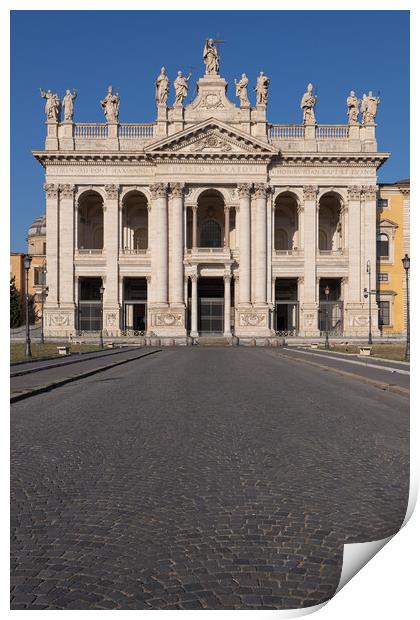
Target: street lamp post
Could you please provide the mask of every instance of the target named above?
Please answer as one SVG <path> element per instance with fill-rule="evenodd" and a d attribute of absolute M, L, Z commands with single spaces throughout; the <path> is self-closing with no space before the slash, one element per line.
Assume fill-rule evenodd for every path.
<path fill-rule="evenodd" d="M 402 261 L 406 276 L 406 341 L 405 360 L 408 361 L 410 360 L 410 319 L 409 296 L 409 279 L 410 259 L 406 253 Z"/>
<path fill-rule="evenodd" d="M 329 304 L 328 306 L 329 299 L 330 289 L 328 285 L 325 288 L 325 294 L 327 303 L 326 308 L 326 320 L 325 341 L 325 349 L 330 349 L 329 338 Z"/>
<path fill-rule="evenodd" d="M 372 324 L 371 301 L 371 297 L 372 293 L 371 286 L 371 264 L 369 259 L 367 262 L 368 284 L 369 289 L 368 287 L 369 292 L 368 297 L 368 306 L 369 320 L 369 324 L 368 345 L 372 345 L 373 341 L 372 340 Z"/>
<path fill-rule="evenodd" d="M 103 285 L 103 283 L 100 288 L 100 297 L 101 301 L 100 308 L 100 348 L 102 349 L 104 348 L 103 335 L 103 298 L 105 289 Z"/>
<path fill-rule="evenodd" d="M 29 272 L 32 260 L 32 257 L 27 254 L 24 257 L 25 281 L 25 317 L 26 329 L 25 352 L 25 357 L 32 357 L 31 344 L 29 324 Z"/>

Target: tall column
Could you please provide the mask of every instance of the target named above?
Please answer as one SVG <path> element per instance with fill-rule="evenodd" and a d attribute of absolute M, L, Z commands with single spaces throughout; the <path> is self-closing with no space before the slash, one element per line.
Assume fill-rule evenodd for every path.
<path fill-rule="evenodd" d="M 46 222 L 47 238 L 46 251 L 47 273 L 47 284 L 49 288 L 48 295 L 46 302 L 46 307 L 57 307 L 59 302 L 59 273 L 58 271 L 59 263 L 58 259 L 59 255 L 59 203 L 58 199 L 59 193 L 59 186 L 51 183 L 47 183 L 43 185 L 46 193 Z"/>
<path fill-rule="evenodd" d="M 184 202 L 183 197 L 184 193 L 182 184 L 178 183 L 174 183 L 170 185 L 171 192 L 169 206 L 171 210 L 172 219 L 171 238 L 170 286 L 170 304 L 184 307 L 183 294 L 184 267 L 183 262 L 184 243 L 183 236 L 183 214 Z"/>
<path fill-rule="evenodd" d="M 197 282 L 198 278 L 197 274 L 193 274 L 189 277 L 191 277 L 191 282 L 192 286 L 191 291 L 191 330 L 190 334 L 193 338 L 198 336 L 198 305 L 197 286 Z"/>
<path fill-rule="evenodd" d="M 256 304 L 265 304 L 267 301 L 267 221 L 267 187 L 263 184 L 256 184 L 255 189 L 255 207 L 256 211 L 255 226 L 255 232 L 256 236 L 255 241 L 255 287 L 254 300 Z"/>
<path fill-rule="evenodd" d="M 361 187 L 355 186 L 348 187 L 348 210 L 349 232 L 348 236 L 349 242 L 349 246 L 348 250 L 349 256 L 349 303 L 356 304 L 360 304 L 362 299 L 361 280 L 361 263 L 360 265 L 361 249 Z M 376 237 L 376 221 L 373 228 Z"/>
<path fill-rule="evenodd" d="M 230 241 L 229 237 L 230 233 L 230 207 L 225 205 L 224 210 L 225 221 L 224 230 L 224 247 L 228 249 L 229 249 L 230 245 Z"/>
<path fill-rule="evenodd" d="M 366 302 L 363 297 L 362 288 L 368 288 L 368 284 L 367 261 L 370 261 L 371 281 L 371 289 L 375 291 L 377 287 L 376 270 L 376 228 L 377 198 L 377 186 L 363 186 L 362 199 L 363 233 L 364 251 L 361 253 L 365 256 L 361 268 L 362 279 L 361 286 L 361 293 L 364 309 L 362 316 L 366 317 Z M 378 326 L 378 309 L 376 301 L 376 295 L 371 295 L 371 314 L 373 335 L 379 335 Z"/>
<path fill-rule="evenodd" d="M 152 283 L 152 299 L 154 304 L 168 305 L 168 224 L 167 201 L 167 188 L 165 183 L 156 183 L 150 187 L 153 201 L 151 213 L 153 236 L 153 243 L 151 249 Z"/>
<path fill-rule="evenodd" d="M 103 323 L 104 329 L 110 335 L 118 335 L 119 331 L 119 311 L 120 307 L 119 300 L 118 277 L 119 273 L 118 262 L 119 240 L 119 185 L 105 185 L 106 198 L 104 209 L 104 247 L 106 251 L 106 273 L 104 285 L 105 290 L 104 295 L 104 300 Z"/>
<path fill-rule="evenodd" d="M 317 205 L 316 201 L 318 188 L 315 186 L 303 186 L 304 213 L 303 236 L 304 258 L 304 277 L 302 307 L 302 317 L 301 334 L 308 336 L 315 336 L 319 335 L 318 324 L 318 316 L 316 290 L 316 265 L 318 241 L 317 212 Z"/>
<path fill-rule="evenodd" d="M 229 269 L 229 272 L 224 274 L 224 336 L 229 337 L 232 335 L 231 330 L 231 274 Z"/>
<path fill-rule="evenodd" d="M 250 193 L 251 185 L 246 183 L 238 185 L 238 192 L 240 200 L 239 214 L 240 218 L 240 245 L 239 249 L 240 259 L 240 281 L 239 286 L 240 290 L 239 299 L 239 303 L 245 305 L 250 305 L 251 301 L 251 237 L 250 214 Z"/>
<path fill-rule="evenodd" d="M 68 321 L 66 327 L 69 333 L 74 330 L 75 320 L 74 277 L 74 250 L 75 228 L 74 195 L 75 189 L 75 185 L 60 185 L 60 215 L 59 238 L 59 271 L 60 293 L 60 309 L 68 314 Z"/>
<path fill-rule="evenodd" d="M 197 250 L 197 217 L 198 207 L 199 206 L 196 205 L 192 206 L 192 250 L 195 251 Z"/>

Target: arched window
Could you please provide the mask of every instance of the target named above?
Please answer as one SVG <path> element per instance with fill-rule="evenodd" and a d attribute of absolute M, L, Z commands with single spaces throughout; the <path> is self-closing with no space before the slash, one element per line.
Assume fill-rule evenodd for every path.
<path fill-rule="evenodd" d="M 384 233 L 380 233 L 377 237 L 377 257 L 380 258 L 389 258 L 389 240 L 388 235 Z"/>
<path fill-rule="evenodd" d="M 217 221 L 213 220 L 208 220 L 202 223 L 200 231 L 200 247 L 222 247 L 222 234 L 221 227 Z"/>
<path fill-rule="evenodd" d="M 275 248 L 276 250 L 285 251 L 289 249 L 287 232 L 283 229 L 276 229 L 275 232 Z"/>
<path fill-rule="evenodd" d="M 93 236 L 93 248 L 98 249 L 102 249 L 103 247 L 103 226 L 99 226 L 95 228 Z"/>
<path fill-rule="evenodd" d="M 324 251 L 328 250 L 328 244 L 327 235 L 325 231 L 321 229 L 319 231 L 319 250 Z"/>
<path fill-rule="evenodd" d="M 135 230 L 134 235 L 134 249 L 137 250 L 141 250 L 139 249 L 146 250 L 148 247 L 148 238 L 147 229 L 145 228 L 139 228 Z"/>

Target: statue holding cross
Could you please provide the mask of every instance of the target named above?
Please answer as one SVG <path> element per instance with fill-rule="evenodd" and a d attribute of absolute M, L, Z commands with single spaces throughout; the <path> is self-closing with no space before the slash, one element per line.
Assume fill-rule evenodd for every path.
<path fill-rule="evenodd" d="M 203 57 L 204 63 L 206 67 L 206 75 L 218 75 L 220 62 L 219 52 L 215 44 L 215 41 L 211 38 L 206 40 L 203 52 Z"/>

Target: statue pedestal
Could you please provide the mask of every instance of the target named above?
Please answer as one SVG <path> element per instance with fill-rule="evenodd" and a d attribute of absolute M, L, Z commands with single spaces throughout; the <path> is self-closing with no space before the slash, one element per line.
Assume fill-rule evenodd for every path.
<path fill-rule="evenodd" d="M 60 125 L 58 127 L 58 135 L 59 139 L 60 149 L 67 150 L 74 150 L 75 146 L 74 142 L 73 123 L 72 121 L 65 121 Z"/>
<path fill-rule="evenodd" d="M 107 145 L 110 150 L 119 150 L 118 127 L 118 123 L 108 123 L 108 128 Z"/>
<path fill-rule="evenodd" d="M 175 104 L 172 110 L 172 116 L 171 133 L 176 133 L 184 129 L 184 108 L 182 104 Z"/>
<path fill-rule="evenodd" d="M 166 104 L 158 104 L 157 113 L 156 137 L 166 137 L 168 134 L 168 110 Z"/>
<path fill-rule="evenodd" d="M 248 105 L 244 104 L 240 106 L 241 124 L 241 130 L 249 134 L 251 133 L 251 107 L 249 102 Z"/>
<path fill-rule="evenodd" d="M 267 139 L 267 133 L 266 110 L 266 105 L 258 104 L 251 112 L 251 119 L 253 123 L 252 130 L 252 136 L 262 139 Z"/>
<path fill-rule="evenodd" d="M 53 120 L 46 121 L 47 129 L 47 136 L 45 142 L 45 150 L 58 150 L 59 146 L 58 137 L 58 122 Z"/>

